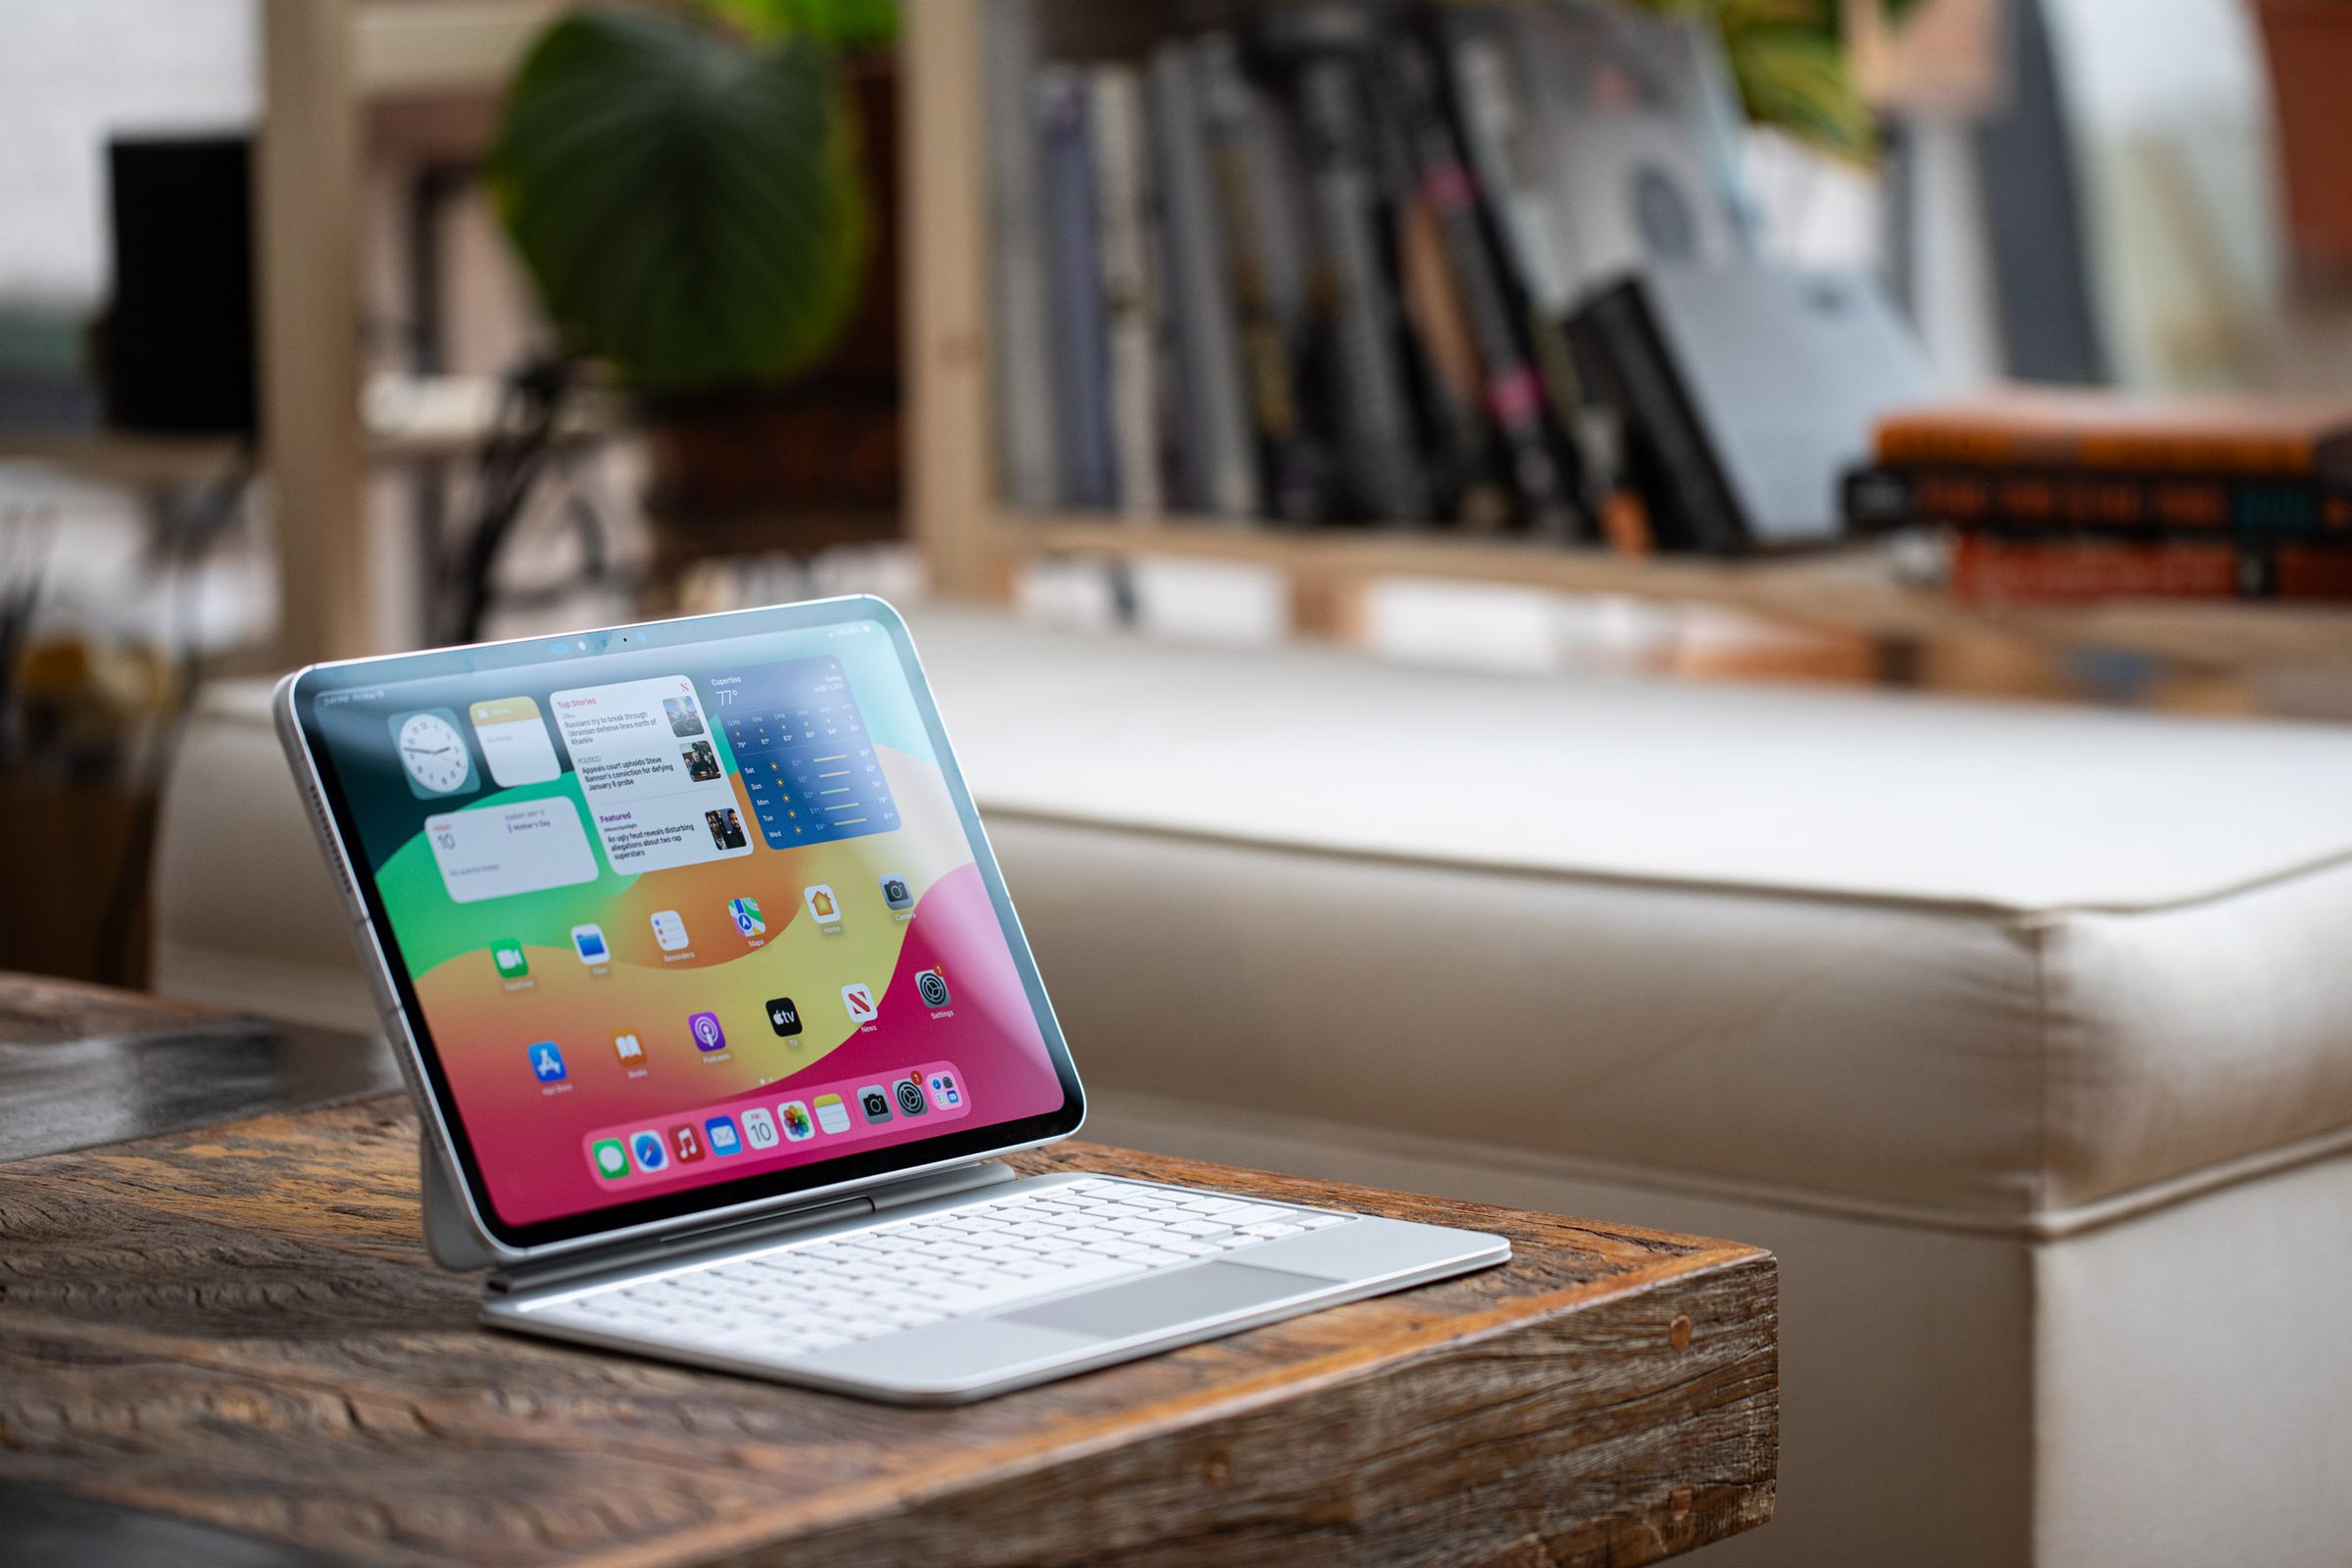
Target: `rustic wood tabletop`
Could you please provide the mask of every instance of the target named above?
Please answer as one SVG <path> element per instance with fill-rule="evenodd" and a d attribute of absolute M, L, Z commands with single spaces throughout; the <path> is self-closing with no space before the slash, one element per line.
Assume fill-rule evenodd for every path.
<path fill-rule="evenodd" d="M 18 1126 L 0 1163 L 0 1525 L 56 1561 L 680 1564 L 1642 1563 L 1671 1556 L 1768 1520 L 1777 1465 L 1777 1273 L 1771 1255 L 1751 1248 L 1069 1144 L 1014 1158 L 1022 1170 L 1086 1169 L 1235 1190 L 1506 1233 L 1513 1261 L 1479 1274 L 1345 1306 L 966 1407 L 912 1410 L 498 1334 L 475 1323 L 479 1279 L 435 1268 L 419 1243 L 414 1113 L 404 1099 L 372 1093 L 362 1042 L 350 1071 L 259 1085 L 252 1102 L 116 1142 L 37 1153 Z M 188 1018 L 121 995 L 86 994 L 121 1057 L 169 1049 Z M 0 977 L 0 1102 L 42 1052 L 81 1049 L 20 1026 L 32 987 Z"/>

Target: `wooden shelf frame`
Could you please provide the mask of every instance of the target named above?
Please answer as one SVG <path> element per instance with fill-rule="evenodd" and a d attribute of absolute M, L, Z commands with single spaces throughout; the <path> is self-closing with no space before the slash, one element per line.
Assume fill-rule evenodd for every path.
<path fill-rule="evenodd" d="M 2352 613 L 2323 608 L 2159 602 L 1993 610 L 1959 606 L 1942 592 L 1907 581 L 1890 550 L 1866 545 L 1803 556 L 1746 561 L 1642 556 L 1446 533 L 1358 529 L 1290 530 L 1261 522 L 1031 512 L 1006 504 L 999 470 L 992 354 L 991 235 L 983 28 L 988 0 L 925 0 L 906 8 L 905 158 L 910 242 L 903 284 L 908 305 L 909 525 L 939 594 L 1003 603 L 1022 564 L 1047 557 L 1178 557 L 1250 564 L 1283 573 L 1289 582 L 1297 629 L 1342 636 L 1360 622 L 1356 602 L 1378 581 L 1399 577 L 1495 583 L 1721 607 L 1806 628 L 1863 636 L 1895 654 L 1940 640 L 2001 639 L 2050 653 L 2108 647 L 2206 671 L 2238 672 L 2259 664 L 2352 664 Z M 1189 13 L 1183 0 L 1156 0 L 1173 25 Z"/>

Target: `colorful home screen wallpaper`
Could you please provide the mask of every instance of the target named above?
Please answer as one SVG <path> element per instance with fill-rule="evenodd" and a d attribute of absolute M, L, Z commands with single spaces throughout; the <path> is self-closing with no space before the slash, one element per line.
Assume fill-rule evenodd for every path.
<path fill-rule="evenodd" d="M 313 710 L 492 1206 L 512 1227 L 1061 1108 L 1064 1094 L 890 636 L 878 623 L 860 621 L 322 694 Z"/>

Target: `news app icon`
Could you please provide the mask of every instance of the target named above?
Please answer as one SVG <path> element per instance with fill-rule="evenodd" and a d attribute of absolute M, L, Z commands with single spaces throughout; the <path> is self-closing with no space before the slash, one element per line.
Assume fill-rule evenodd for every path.
<path fill-rule="evenodd" d="M 861 1026 L 875 1022 L 878 1017 L 878 1004 L 870 986 L 859 983 L 852 983 L 842 987 L 841 996 L 846 1010 L 854 1026 Z"/>

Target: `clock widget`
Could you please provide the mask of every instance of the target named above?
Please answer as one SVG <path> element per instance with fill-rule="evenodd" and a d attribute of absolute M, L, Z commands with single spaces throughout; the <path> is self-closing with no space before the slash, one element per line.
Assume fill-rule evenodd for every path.
<path fill-rule="evenodd" d="M 435 709 L 395 714 L 389 719 L 395 750 L 414 794 L 422 799 L 437 800 L 478 789 L 478 779 L 456 713 L 449 710 Z"/>

